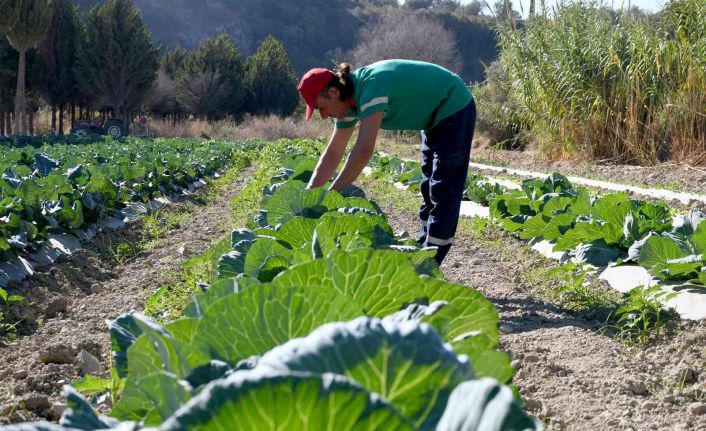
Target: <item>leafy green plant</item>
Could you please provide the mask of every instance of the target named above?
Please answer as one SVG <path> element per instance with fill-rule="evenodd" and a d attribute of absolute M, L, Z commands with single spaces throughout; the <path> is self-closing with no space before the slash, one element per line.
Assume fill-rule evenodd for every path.
<path fill-rule="evenodd" d="M 476 379 L 467 357 L 454 353 L 429 326 L 413 321 L 400 321 L 362 317 L 351 321 L 330 323 L 319 327 L 304 337 L 293 339 L 267 352 L 255 360 L 235 367 L 221 361 L 214 360 L 180 378 L 171 371 L 160 370 L 138 379 L 128 380 L 122 397 L 108 417 L 98 416 L 85 399 L 68 386 L 65 391 L 68 407 L 61 420 L 62 425 L 70 429 L 140 429 L 146 426 L 158 426 L 160 430 L 229 428 L 235 424 L 246 430 L 270 429 L 295 430 L 324 429 L 456 430 L 460 429 L 496 431 L 517 429 L 536 430 L 542 426 L 522 411 L 511 389 L 490 378 Z M 140 327 L 158 344 L 159 334 L 167 335 L 163 330 L 138 319 L 131 322 L 124 320 L 125 335 Z M 176 365 L 174 351 L 161 350 L 166 366 Z M 43 424 L 23 424 L 22 430 L 45 429 Z"/>
<path fill-rule="evenodd" d="M 0 286 L 0 337 L 4 337 L 14 332 L 18 322 L 12 323 L 8 323 L 7 320 L 13 307 L 27 304 L 26 303 L 26 299 L 20 295 L 11 295 L 4 289 Z"/>
<path fill-rule="evenodd" d="M 159 327 L 137 316 L 123 316 L 112 325 L 113 347 L 117 371 L 128 378 L 125 396 L 114 413 L 135 419 L 130 412 L 142 411 L 149 418 L 161 411 L 152 420 L 159 424 L 175 410 L 151 409 L 145 403 L 157 402 L 149 388 L 156 386 L 169 388 L 185 402 L 190 398 L 165 376 L 155 374 L 165 369 L 181 378 L 202 374 L 222 376 L 224 364 L 235 364 L 246 360 L 308 333 L 326 322 L 346 320 L 362 314 L 383 317 L 391 322 L 421 321 L 430 323 L 458 351 L 472 356 L 475 372 L 507 381 L 512 375 L 507 358 L 493 349 L 497 342 L 497 316 L 477 292 L 427 277 L 420 277 L 420 272 L 435 275 L 434 267 L 427 265 L 434 253 L 407 246 L 390 247 L 395 243 L 384 217 L 376 206 L 365 199 L 345 197 L 320 190 L 306 191 L 302 182 L 291 180 L 281 185 L 266 187 L 262 215 L 250 229 L 239 229 L 232 233 L 229 243 L 217 245 L 214 250 L 226 245 L 231 249 L 218 261 L 218 270 L 205 292 L 195 296 L 184 311 L 185 318 Z M 299 177 L 302 168 L 294 167 L 280 172 L 273 181 Z M 248 316 L 263 316 L 260 321 L 252 321 Z M 214 369 L 213 359 L 224 362 Z M 223 344 L 222 339 L 230 339 L 231 343 Z"/>
<path fill-rule="evenodd" d="M 664 233 L 672 230 L 672 218 L 670 209 L 665 203 L 653 203 L 630 199 L 626 193 L 615 193 L 593 197 L 583 188 L 574 188 L 565 176 L 555 173 L 542 180 L 525 180 L 522 184 L 522 190 L 507 190 L 497 195 L 493 189 L 488 189 L 487 193 L 494 196 L 490 202 L 490 213 L 506 231 L 517 233 L 520 238 L 528 240 L 537 238 L 555 242 L 553 251 L 568 251 L 575 261 L 600 267 L 622 262 L 637 261 L 648 268 L 655 264 L 654 259 L 638 259 L 641 248 L 650 249 L 654 239 L 645 247 L 645 240 L 654 233 Z M 685 268 L 691 270 L 690 275 L 698 280 L 698 272 L 702 267 L 701 258 L 690 256 L 688 262 L 674 261 L 677 271 L 672 279 L 685 279 Z M 695 255 L 702 240 L 700 232 L 692 235 L 694 244 L 690 249 Z M 470 185 L 469 189 L 481 194 L 486 192 L 481 180 L 476 179 L 476 185 Z M 669 259 L 688 258 L 689 252 L 669 253 Z"/>
<path fill-rule="evenodd" d="M 168 229 L 163 223 L 160 217 L 160 212 L 163 209 L 159 209 L 152 213 L 147 215 L 142 218 L 143 229 L 149 238 L 161 238 Z"/>
<path fill-rule="evenodd" d="M 591 281 L 589 277 L 593 270 L 588 264 L 577 264 L 573 262 L 568 262 L 544 273 L 543 277 L 547 280 L 552 280 L 558 283 L 559 287 L 550 291 L 552 295 L 568 307 L 572 309 L 598 311 L 616 306 L 617 304 L 610 298 L 606 294 L 597 284 Z"/>
<path fill-rule="evenodd" d="M 626 193 L 614 193 L 592 198 L 586 189 L 574 187 L 565 176 L 555 173 L 542 180 L 524 180 L 520 190 L 504 190 L 496 184 L 488 184 L 482 176 L 469 175 L 467 196 L 478 202 L 489 202 L 491 215 L 508 231 L 516 232 L 521 239 L 542 239 L 555 241 L 554 251 L 569 250 L 573 262 L 550 271 L 546 276 L 558 280 L 562 287 L 551 293 L 571 308 L 601 310 L 615 307 L 615 301 L 587 279 L 587 274 L 593 270 L 587 263 L 597 267 L 634 261 L 649 269 L 651 274 L 665 280 L 686 280 L 706 285 L 706 223 L 701 223 L 706 216 L 695 210 L 686 215 L 684 224 L 673 229 L 671 209 L 665 203 L 653 203 L 630 199 Z M 615 315 L 619 332 L 644 342 L 646 334 L 654 327 L 663 327 L 661 304 L 656 297 L 663 295 L 655 290 L 647 292 L 634 291 Z"/>
<path fill-rule="evenodd" d="M 125 384 L 125 380 L 119 376 L 116 369 L 112 367 L 110 369 L 110 376 L 107 378 L 98 377 L 91 375 L 87 375 L 73 382 L 71 387 L 83 395 L 93 398 L 107 394 L 111 407 L 116 404 L 124 389 Z"/>
<path fill-rule="evenodd" d="M 663 280 L 689 280 L 694 283 L 706 285 L 706 225 L 703 221 L 706 215 L 699 211 L 692 211 L 684 218 L 684 224 L 670 233 L 658 235 L 653 234 L 645 238 L 633 247 L 632 251 L 640 265 L 648 268 L 651 274 Z"/>
<path fill-rule="evenodd" d="M 247 150 L 238 153 L 234 167 L 223 176 L 212 182 L 207 192 L 208 199 L 212 200 L 228 186 L 241 177 L 244 168 L 251 163 L 258 166 L 252 177 L 247 178 L 247 186 L 230 203 L 231 217 L 223 220 L 224 226 L 231 230 L 234 225 L 243 227 L 257 212 L 262 196 L 262 188 L 268 185 L 281 164 L 296 165 L 295 158 L 317 154 L 322 144 L 315 141 L 301 140 L 293 141 L 281 140 L 273 142 L 262 148 L 257 147 L 257 151 Z M 218 264 L 221 256 L 231 251 L 231 238 L 227 237 L 213 244 L 201 255 L 193 257 L 182 265 L 183 269 L 173 280 L 160 287 L 147 301 L 145 310 L 146 314 L 162 323 L 178 318 L 191 297 L 202 292 L 202 282 L 217 278 Z"/>
<path fill-rule="evenodd" d="M 130 242 L 122 242 L 114 247 L 112 250 L 112 258 L 118 265 L 122 265 L 131 260 L 137 257 L 142 251 L 140 245 L 136 243 Z"/>
<path fill-rule="evenodd" d="M 405 185 L 412 191 L 417 191 L 423 177 L 420 163 L 416 162 L 407 161 L 395 156 L 375 154 L 371 159 L 369 164 L 373 169 L 372 175 L 375 179 L 384 177 L 389 179 L 394 182 L 399 182 Z"/>
<path fill-rule="evenodd" d="M 487 207 L 494 200 L 496 196 L 504 194 L 506 191 L 505 187 L 493 182 L 489 181 L 483 177 L 477 174 L 469 174 L 466 182 L 467 186 L 466 190 L 464 192 L 464 198 Z"/>
<path fill-rule="evenodd" d="M 296 318 L 314 312 L 322 316 L 335 311 L 334 322 L 343 316 L 340 300 L 335 307 L 325 308 L 307 300 L 303 303 L 301 293 L 311 291 L 311 300 L 331 304 L 326 288 L 309 288 L 267 289 L 268 295 L 263 298 L 254 285 L 232 295 L 233 300 L 249 292 L 250 298 L 261 298 L 265 326 L 258 330 L 261 323 L 243 321 L 245 332 L 235 330 L 252 338 L 232 349 L 219 343 L 216 339 L 233 339 L 226 334 L 202 341 L 218 349 L 195 352 L 187 343 L 200 340 L 201 336 L 192 332 L 189 320 L 182 320 L 160 327 L 136 315 L 125 315 L 115 322 L 112 329 L 116 366 L 129 374 L 123 397 L 111 414 L 121 420 L 145 420 L 146 424 L 158 424 L 171 416 L 171 420 L 182 424 L 197 420 L 217 420 L 219 402 L 236 402 L 237 398 L 217 398 L 216 404 L 195 416 L 174 413 L 184 402 L 200 411 L 196 405 L 215 395 L 209 389 L 243 378 L 269 386 L 269 369 L 281 377 L 296 378 L 301 373 L 315 373 L 310 377 L 325 376 L 329 373 L 349 379 L 373 393 L 380 394 L 407 418 L 423 429 L 436 422 L 442 415 L 450 389 L 474 375 L 464 356 L 458 356 L 446 346 L 432 328 L 417 321 L 424 313 L 416 317 L 407 314 L 381 319 L 359 318 L 346 323 L 330 323 L 317 328 L 317 320 Z M 265 354 L 234 369 L 232 357 L 218 350 L 226 348 L 242 357 L 249 354 L 244 348 L 264 349 Z M 252 303 L 252 299 L 241 298 L 240 305 L 233 314 L 224 316 L 215 303 L 206 313 L 233 322 L 232 317 L 252 315 L 242 307 Z M 273 295 L 288 299 L 291 315 L 268 314 L 267 307 L 274 312 L 287 302 L 268 302 Z M 261 399 L 264 406 L 263 415 L 277 414 L 266 397 Z M 311 327 L 316 328 L 302 339 L 287 333 L 286 326 L 306 335 Z M 306 323 L 307 327 L 277 324 L 277 320 Z M 274 336 L 286 342 L 268 351 L 268 345 L 277 346 L 278 340 L 269 340 Z M 510 395 L 503 403 L 514 404 L 514 398 Z M 469 403 L 483 403 L 482 398 L 476 398 Z M 184 379 L 189 385 L 179 383 L 178 378 Z M 214 335 L 209 325 L 204 330 Z M 228 327 L 218 323 L 220 331 Z M 222 359 L 208 361 L 208 356 Z M 317 421 L 312 413 L 308 420 Z"/>
<path fill-rule="evenodd" d="M 616 331 L 617 336 L 628 342 L 644 345 L 649 343 L 659 331 L 663 329 L 667 321 L 675 317 L 675 313 L 663 310 L 661 300 L 667 300 L 677 294 L 665 292 L 660 286 L 639 286 L 630 290 L 624 299 L 624 303 L 618 308 L 610 319 L 610 323 L 605 328 Z"/>

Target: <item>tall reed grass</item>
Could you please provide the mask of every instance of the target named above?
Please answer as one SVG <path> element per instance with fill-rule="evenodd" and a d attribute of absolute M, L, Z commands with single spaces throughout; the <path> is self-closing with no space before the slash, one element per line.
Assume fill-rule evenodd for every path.
<path fill-rule="evenodd" d="M 666 159 L 693 164 L 706 164 L 706 0 L 682 0 L 669 3 L 661 13 L 651 16 L 637 16 L 627 11 L 615 12 L 593 1 L 559 5 L 553 12 L 531 18 L 521 27 L 508 22 L 499 32 L 500 54 L 499 63 L 507 80 L 508 102 L 529 129 L 530 136 L 549 157 L 557 158 L 568 154 L 592 159 L 626 163 L 653 164 Z"/>

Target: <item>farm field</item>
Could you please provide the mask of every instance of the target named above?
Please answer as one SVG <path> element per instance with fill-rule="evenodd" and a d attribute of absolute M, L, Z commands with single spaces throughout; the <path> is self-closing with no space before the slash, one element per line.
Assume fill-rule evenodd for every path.
<path fill-rule="evenodd" d="M 524 2 L 465 0 L 366 0 L 317 2 L 218 0 L 202 3 L 155 0 L 0 0 L 0 431 L 276 430 L 561 431 L 706 431 L 706 4 L 705 0 Z"/>
<path fill-rule="evenodd" d="M 117 230 L 100 233 L 84 247 L 24 281 L 10 284 L 8 292 L 25 296 L 32 305 L 12 307 L 23 321 L 0 349 L 3 384 L 0 401 L 5 422 L 63 419 L 64 426 L 94 419 L 114 428 L 117 424 L 96 415 L 108 414 L 122 421 L 140 421 L 167 429 L 186 423 L 216 426 L 218 408 L 248 408 L 237 403 L 225 406 L 217 391 L 267 390 L 273 379 L 296 388 L 302 372 L 336 371 L 346 392 L 351 378 L 369 391 L 382 393 L 396 409 L 386 403 L 371 405 L 385 429 L 410 426 L 429 429 L 456 407 L 445 389 L 487 375 L 517 388 L 520 397 L 508 417 L 533 423 L 521 413 L 520 406 L 550 429 L 700 429 L 706 426 L 705 323 L 675 319 L 666 311 L 654 320 L 654 305 L 648 301 L 638 327 L 619 324 L 613 315 L 625 298 L 601 284 L 591 273 L 540 257 L 523 241 L 487 219 L 462 219 L 457 243 L 440 269 L 430 262 L 428 251 L 418 249 L 407 237 L 416 230 L 417 194 L 394 186 L 397 176 L 378 173 L 361 179 L 350 197 L 301 190 L 322 143 L 311 141 L 280 141 L 232 145 L 226 172 L 195 194 Z M 405 394 L 375 383 L 375 367 L 331 364 L 308 371 L 291 350 L 305 347 L 307 338 L 292 341 L 265 354 L 268 350 L 293 338 L 336 333 L 365 333 L 371 347 L 379 336 L 406 366 L 391 371 L 401 383 L 414 380 L 411 373 L 429 373 L 414 353 L 396 344 L 394 334 L 417 334 L 419 318 L 432 326 L 456 353 L 442 350 L 453 383 L 436 380 L 409 389 L 419 394 L 440 392 L 442 398 L 420 412 Z M 90 409 L 71 391 L 67 402 L 60 393 L 68 382 L 89 399 Z M 361 278 L 360 285 L 335 276 L 345 267 Z M 439 343 L 426 330 L 407 343 Z M 191 397 L 216 403 L 206 416 Z M 241 317 L 262 314 L 266 324 L 261 327 Z M 382 280 L 365 282 L 379 264 Z M 316 329 L 322 323 L 347 320 L 349 324 Z M 319 295 L 309 295 L 303 285 L 320 285 Z M 311 351 L 326 363 L 327 349 Z M 437 429 L 459 429 L 443 419 Z M 337 301 L 340 307 L 321 307 L 321 301 Z M 154 351 L 148 340 L 173 353 Z M 223 382 L 204 389 L 202 384 L 215 379 Z M 319 377 L 307 381 L 314 391 Z M 460 354 L 470 356 L 471 370 Z M 177 390 L 178 400 L 164 395 Z M 252 427 L 265 418 L 253 417 Z M 408 329 L 396 333 L 406 320 Z M 122 314 L 139 309 L 144 314 Z M 353 320 L 365 313 L 367 320 Z M 110 333 L 104 320 L 112 321 Z"/>
<path fill-rule="evenodd" d="M 426 428 L 444 423 L 452 430 L 455 409 L 478 408 L 482 415 L 476 419 L 535 426 L 532 420 L 522 414 L 510 388 L 497 386 L 510 380 L 512 372 L 506 354 L 494 350 L 498 338 L 494 307 L 475 291 L 435 279 L 441 274 L 431 259 L 432 253 L 395 238 L 376 204 L 360 197 L 360 189 L 348 198 L 334 192 L 305 191 L 298 179 L 310 174 L 315 158 L 286 161 L 293 170 L 276 170 L 281 163 L 266 165 L 254 177 L 250 192 L 266 202 L 268 210 L 247 225 L 254 230 L 241 229 L 219 242 L 205 255 L 185 266 L 186 272 L 203 270 L 200 280 L 210 280 L 212 288 L 194 297 L 200 287 L 178 284 L 158 290 L 146 303 L 153 318 L 168 323 L 170 312 L 187 317 L 160 329 L 157 323 L 139 315 L 123 315 L 111 323 L 113 378 L 107 394 L 95 394 L 101 382 L 86 376 L 74 386 L 92 396 L 98 410 L 108 411 L 119 420 L 169 427 L 206 420 L 204 427 L 218 424 L 218 408 L 210 409 L 211 419 L 197 415 L 183 418 L 172 397 L 178 377 L 191 383 L 187 392 L 178 392 L 183 404 L 196 395 L 228 403 L 221 408 L 241 408 L 219 395 L 218 383 L 202 388 L 207 381 L 216 380 L 236 391 L 253 390 L 265 397 L 273 385 L 319 388 L 324 398 L 340 393 L 355 396 L 365 409 L 347 419 L 367 428 L 371 422 L 387 429 Z M 333 324 L 311 333 L 352 330 L 351 349 L 359 342 L 368 349 L 380 343 L 389 346 L 367 359 L 392 368 L 392 386 L 374 380 L 375 368 L 353 362 L 334 375 L 318 374 L 328 369 L 283 369 L 266 365 L 267 354 L 258 359 L 247 358 L 312 330 L 321 323 L 349 320 L 364 313 L 370 316 L 387 317 L 383 320 L 360 318 L 347 324 Z M 62 367 L 70 379 L 76 372 L 73 355 L 77 351 L 84 374 L 92 356 L 95 365 L 99 343 L 76 345 L 59 343 L 39 352 L 32 361 L 46 364 L 50 373 Z M 24 376 L 16 371 L 10 373 L 30 393 L 19 406 L 24 407 L 36 399 L 35 412 L 50 415 L 62 407 L 37 394 L 35 384 L 51 393 L 53 376 Z M 223 311 L 239 304 L 247 309 L 240 316 L 258 315 L 257 307 L 269 316 L 268 308 L 291 307 L 290 329 L 280 328 L 277 315 L 271 315 L 263 328 L 248 319 L 222 321 Z M 75 393 L 66 392 L 69 408 L 64 413 L 62 424 L 114 423 L 98 417 Z M 291 149 L 284 142 L 265 152 L 264 161 L 273 154 L 295 156 L 301 147 L 304 155 L 318 152 L 319 144 L 294 143 Z M 322 263 L 335 270 L 351 265 L 351 273 L 370 278 L 370 283 L 347 282 L 334 277 L 327 281 Z M 476 407 L 466 407 L 467 397 L 449 394 L 461 391 L 490 391 L 487 399 L 471 397 Z M 429 320 L 463 355 L 457 356 L 429 326 L 414 323 L 419 319 Z M 177 332 L 174 325 L 204 327 L 202 335 Z M 47 323 L 19 344 L 35 340 L 49 327 Z M 483 407 L 491 401 L 508 406 L 497 412 Z M 257 207 L 236 197 L 234 207 L 244 204 L 257 215 Z M 321 307 L 320 300 L 340 303 L 341 309 Z M 357 380 L 386 398 L 369 396 Z M 380 266 L 388 269 L 381 281 L 372 276 Z M 269 420 L 265 415 L 249 425 L 256 429 Z M 315 416 L 284 420 L 294 423 L 317 420 Z M 356 269 L 355 262 L 361 257 L 372 266 Z M 163 347 L 154 352 L 146 336 Z M 162 388 L 161 395 L 150 393 L 156 383 Z M 282 271 L 292 275 L 277 277 L 271 285 L 266 283 Z M 238 364 L 243 358 L 263 365 Z M 500 380 L 472 380 L 476 377 L 491 376 Z M 302 398 L 302 408 L 317 408 Z M 430 399 L 428 403 L 418 403 L 412 398 Z M 157 367 L 150 371 L 143 367 L 150 363 Z M 239 281 L 231 277 L 240 274 L 247 276 Z M 165 348 L 177 356 L 164 356 Z M 236 365 L 242 372 L 225 369 Z M 8 357 L 10 362 L 27 358 Z M 468 355 L 475 359 L 471 369 Z M 327 358 L 326 350 L 316 354 Z M 228 348 L 229 339 L 237 344 Z M 422 273 L 433 278 L 419 278 Z M 22 392 L 17 385 L 12 392 Z"/>

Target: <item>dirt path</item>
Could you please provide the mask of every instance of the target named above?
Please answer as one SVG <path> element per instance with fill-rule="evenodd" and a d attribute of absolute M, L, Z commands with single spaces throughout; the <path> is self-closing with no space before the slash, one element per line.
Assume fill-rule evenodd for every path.
<path fill-rule="evenodd" d="M 145 300 L 162 284 L 173 280 L 175 274 L 181 270 L 181 264 L 191 256 L 203 253 L 211 243 L 226 234 L 230 199 L 243 189 L 244 180 L 240 180 L 223 189 L 218 197 L 207 205 L 195 206 L 190 220 L 166 234 L 160 245 L 140 255 L 123 266 L 113 267 L 96 253 L 89 250 L 82 250 L 43 273 L 38 273 L 22 287 L 34 301 L 45 301 L 43 322 L 34 333 L 0 347 L 0 424 L 44 418 L 57 420 L 63 408 L 63 399 L 60 394 L 62 386 L 79 377 L 81 362 L 77 358 L 83 349 L 98 359 L 103 370 L 109 368 L 110 342 L 105 321 L 128 311 L 143 309 Z M 136 240 L 134 225 L 111 234 L 110 238 L 98 236 L 95 241 L 131 242 Z M 251 170 L 247 170 L 240 178 L 249 178 Z"/>
<path fill-rule="evenodd" d="M 522 242 L 506 234 L 501 245 L 458 237 L 442 267 L 447 280 L 475 287 L 496 305 L 500 315 L 501 349 L 509 353 L 518 371 L 514 380 L 527 402 L 528 411 L 545 421 L 549 430 L 706 430 L 706 323 L 677 323 L 678 335 L 647 348 L 629 347 L 598 331 L 602 324 L 590 313 L 572 313 L 539 294 L 542 285 L 528 283 L 529 275 L 545 262 L 541 256 L 524 250 Z M 382 202 L 382 207 L 395 231 L 417 232 L 416 216 Z"/>

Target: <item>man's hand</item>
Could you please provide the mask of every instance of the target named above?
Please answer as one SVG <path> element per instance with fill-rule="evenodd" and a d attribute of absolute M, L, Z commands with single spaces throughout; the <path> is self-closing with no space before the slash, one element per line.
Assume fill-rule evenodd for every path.
<path fill-rule="evenodd" d="M 327 146 L 324 152 L 321 156 L 310 180 L 307 187 L 308 189 L 320 187 L 326 184 L 332 176 L 342 157 L 349 140 L 353 133 L 354 127 L 348 128 L 335 128 Z"/>
<path fill-rule="evenodd" d="M 367 164 L 374 151 L 376 138 L 384 115 L 384 110 L 370 115 L 361 121 L 357 140 L 346 161 L 343 168 L 331 186 L 329 190 L 335 190 L 340 192 L 347 188 L 360 174 Z"/>

